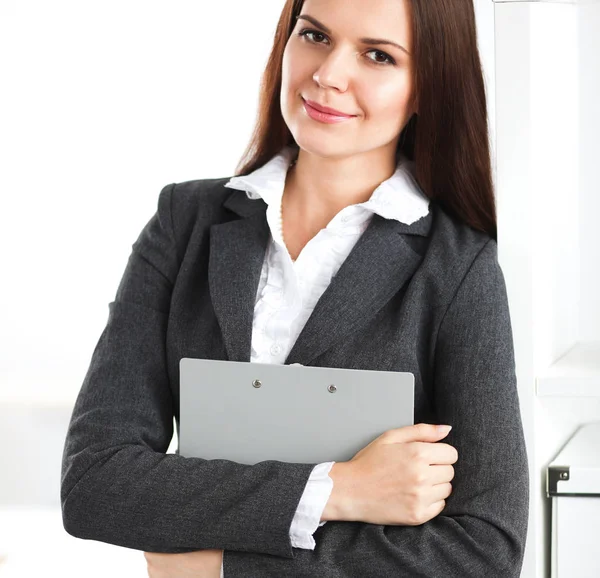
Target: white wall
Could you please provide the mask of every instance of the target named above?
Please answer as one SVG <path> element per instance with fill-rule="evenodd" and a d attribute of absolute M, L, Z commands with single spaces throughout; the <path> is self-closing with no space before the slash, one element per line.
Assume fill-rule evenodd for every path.
<path fill-rule="evenodd" d="M 22 2 L 5 0 L 0 5 L 0 51 L 2 82 L 0 117 L 0 184 L 5 218 L 0 229 L 0 242 L 4 248 L 0 335 L 0 397 L 38 397 L 71 399 L 79 388 L 134 241 L 155 209 L 161 187 L 172 182 L 232 174 L 247 142 L 254 120 L 260 76 L 265 64 L 282 2 L 278 0 L 261 0 L 259 11 L 252 2 L 203 3 L 189 0 L 167 3 L 155 0 L 91 3 L 68 0 Z"/>

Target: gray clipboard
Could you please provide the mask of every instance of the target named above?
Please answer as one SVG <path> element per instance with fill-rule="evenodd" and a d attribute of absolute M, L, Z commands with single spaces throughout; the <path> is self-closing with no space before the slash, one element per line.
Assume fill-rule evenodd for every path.
<path fill-rule="evenodd" d="M 226 459 L 251 466 L 266 459 L 295 463 L 320 463 L 328 461 L 348 461 L 361 449 L 385 431 L 414 424 L 414 374 L 407 372 L 364 370 L 183 358 L 180 362 L 180 401 L 179 456 L 209 459 Z"/>

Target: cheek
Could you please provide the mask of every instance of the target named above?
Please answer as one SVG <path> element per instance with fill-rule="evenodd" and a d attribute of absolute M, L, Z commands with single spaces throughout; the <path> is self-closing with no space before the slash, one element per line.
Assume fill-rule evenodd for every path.
<path fill-rule="evenodd" d="M 307 58 L 302 58 L 301 51 L 294 40 L 290 40 L 287 45 L 283 55 L 282 66 L 282 85 L 292 90 L 297 90 L 301 80 L 305 75 L 305 71 L 308 67 Z"/>
<path fill-rule="evenodd" d="M 409 104 L 411 92 L 411 85 L 405 80 L 399 81 L 397 78 L 388 82 L 374 83 L 366 84 L 363 89 L 365 108 L 371 118 L 387 121 L 391 118 L 401 118 L 406 114 Z"/>
<path fill-rule="evenodd" d="M 280 96 L 282 111 L 284 118 L 288 123 L 292 122 L 292 116 L 300 104 L 300 95 L 306 88 L 306 83 L 303 68 L 307 68 L 298 57 L 297 50 L 288 45 L 284 53 L 282 61 L 282 77 L 281 92 Z"/>

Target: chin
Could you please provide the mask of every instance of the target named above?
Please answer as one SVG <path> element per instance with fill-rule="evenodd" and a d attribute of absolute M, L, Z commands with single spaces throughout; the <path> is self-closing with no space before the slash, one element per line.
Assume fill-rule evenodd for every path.
<path fill-rule="evenodd" d="M 293 135 L 296 145 L 303 151 L 308 154 L 323 158 L 343 156 L 351 156 L 354 152 L 349 150 L 345 142 L 337 142 L 338 139 L 323 139 L 322 135 L 305 135 L 298 133 Z M 323 140 L 328 140 L 327 144 Z"/>

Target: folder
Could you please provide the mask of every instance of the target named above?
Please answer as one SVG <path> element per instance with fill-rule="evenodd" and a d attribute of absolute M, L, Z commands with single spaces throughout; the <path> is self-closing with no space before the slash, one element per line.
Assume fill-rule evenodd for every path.
<path fill-rule="evenodd" d="M 180 361 L 180 394 L 179 455 L 208 459 L 225 459 L 249 465 L 268 460 L 298 463 L 320 463 L 328 461 L 348 461 L 359 451 L 385 431 L 414 424 L 414 374 L 403 372 L 258 363 L 187 358 Z"/>

